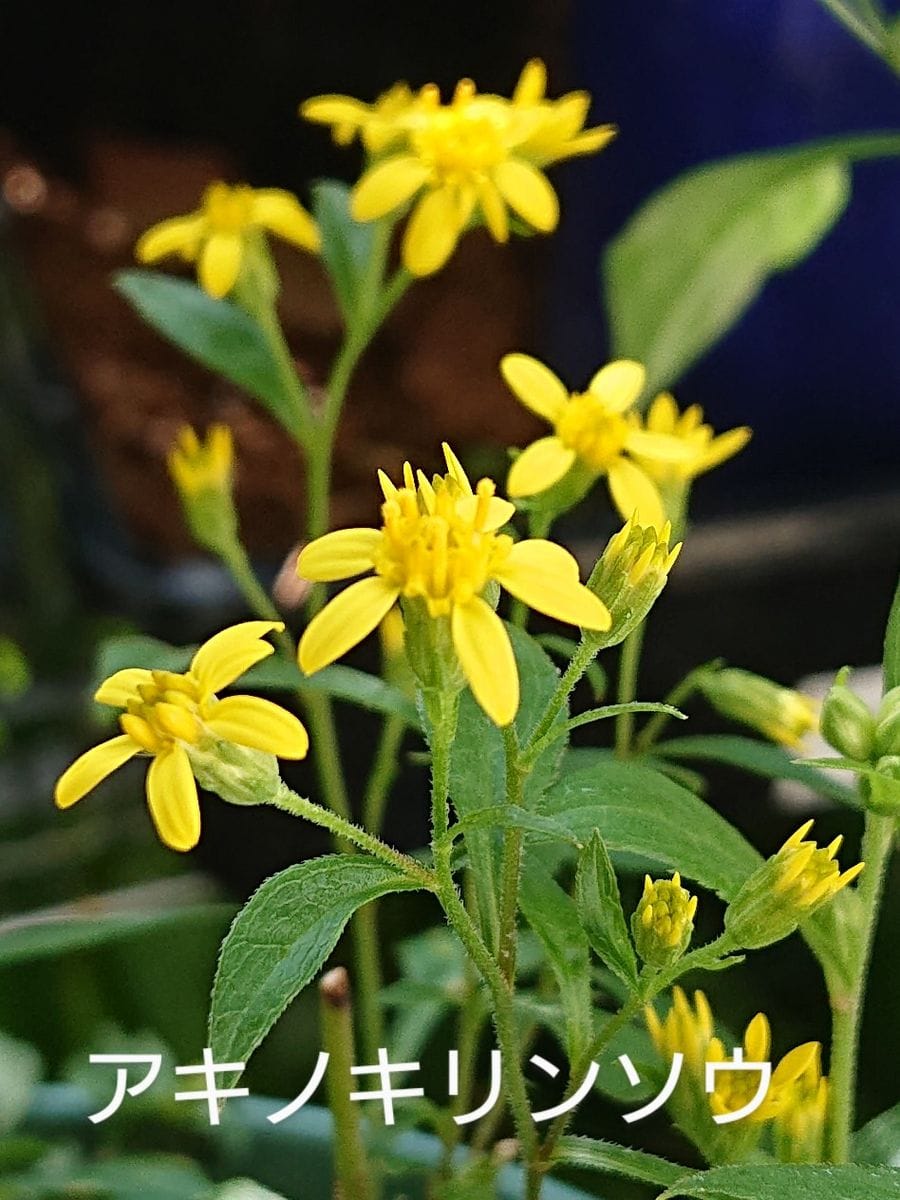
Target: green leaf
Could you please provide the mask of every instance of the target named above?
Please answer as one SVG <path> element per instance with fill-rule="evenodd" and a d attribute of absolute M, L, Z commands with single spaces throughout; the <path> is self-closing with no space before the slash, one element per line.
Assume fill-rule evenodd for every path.
<path fill-rule="evenodd" d="M 604 1141 L 578 1136 L 566 1136 L 560 1139 L 553 1162 L 606 1174 L 619 1175 L 664 1187 L 668 1186 L 684 1174 L 684 1168 L 659 1157 Z"/>
<path fill-rule="evenodd" d="M 581 845 L 571 834 L 564 823 L 538 812 L 507 804 L 494 806 L 477 811 L 455 823 L 449 831 L 451 838 L 461 833 L 468 837 L 474 830 L 518 828 L 554 840 L 563 840 L 579 849 Z"/>
<path fill-rule="evenodd" d="M 35 1048 L 28 1044 L 0 1034 L 0 1136 L 16 1128 L 28 1109 L 33 1090 L 41 1078 L 42 1070 L 41 1056 Z"/>
<path fill-rule="evenodd" d="M 248 687 L 261 690 L 285 690 L 319 692 L 380 714 L 399 717 L 412 728 L 421 729 L 421 722 L 414 702 L 398 688 L 382 679 L 363 671 L 340 664 L 332 665 L 308 677 L 303 675 L 296 663 L 281 657 L 274 656 L 249 670 L 240 682 Z"/>
<path fill-rule="evenodd" d="M 312 209 L 322 235 L 322 258 L 346 323 L 351 326 L 357 314 L 364 275 L 371 256 L 376 227 L 374 223 L 364 223 L 353 220 L 350 209 L 350 188 L 345 183 L 334 180 L 321 180 L 312 185 Z"/>
<path fill-rule="evenodd" d="M 747 876 L 763 862 L 761 856 L 730 824 L 695 795 L 638 761 L 623 762 L 602 751 L 578 749 L 569 751 L 563 763 L 562 778 L 546 795 L 544 812 L 560 820 L 579 841 L 587 842 L 595 829 L 600 829 L 609 851 L 634 853 L 680 873 L 730 900 Z"/>
<path fill-rule="evenodd" d="M 261 328 L 246 311 L 225 300 L 216 300 L 192 282 L 145 270 L 126 270 L 115 275 L 115 286 L 149 325 L 192 358 L 231 381 L 261 402 L 275 419 L 295 438 L 301 435 L 301 422 L 294 399 L 285 388 L 279 368 Z"/>
<path fill-rule="evenodd" d="M 671 759 L 711 761 L 739 768 L 764 778 L 789 780 L 801 783 L 817 793 L 852 807 L 860 808 L 860 802 L 854 791 L 820 773 L 814 760 L 798 763 L 781 747 L 751 738 L 734 735 L 705 735 L 674 739 L 657 744 L 653 750 L 654 755 Z"/>
<path fill-rule="evenodd" d="M 95 690 L 107 678 L 119 670 L 133 667 L 181 672 L 186 671 L 197 646 L 179 647 L 153 637 L 136 634 L 123 634 L 104 639 L 100 644 L 93 665 L 93 686 Z"/>
<path fill-rule="evenodd" d="M 576 878 L 575 900 L 580 920 L 594 951 L 602 961 L 632 989 L 637 988 L 637 964 L 622 907 L 616 875 L 605 844 L 598 830 L 594 830 L 592 838 L 579 857 Z"/>
<path fill-rule="evenodd" d="M 884 688 L 885 693 L 895 687 L 900 686 L 900 580 L 898 584 L 890 612 L 885 632 L 883 662 Z"/>
<path fill-rule="evenodd" d="M 590 961 L 588 940 L 580 924 L 574 903 L 535 856 L 526 855 L 521 882 L 520 903 L 523 914 L 540 941 L 558 986 L 566 1023 L 566 1052 L 570 1062 L 579 1061 L 591 1041 L 593 1029 L 590 978 Z"/>
<path fill-rule="evenodd" d="M 660 1196 L 658 1200 L 669 1200 L 676 1197 L 703 1197 L 712 1200 L 896 1200 L 900 1186 L 900 1171 L 885 1167 L 868 1167 L 855 1165 L 830 1166 L 794 1165 L 724 1166 L 686 1176 Z"/>
<path fill-rule="evenodd" d="M 246 1062 L 288 1005 L 311 980 L 329 956 L 354 910 L 388 893 L 412 890 L 418 886 L 394 869 L 361 855 L 328 855 L 288 868 L 264 882 L 237 916 L 222 945 L 213 989 L 209 1022 L 209 1045 L 220 1061 Z M 240 1073 L 231 1074 L 232 1083 Z"/>
<path fill-rule="evenodd" d="M 872 1164 L 885 1164 L 900 1168 L 900 1104 L 876 1116 L 854 1135 L 852 1158 L 857 1162 Z"/>
<path fill-rule="evenodd" d="M 633 357 L 646 364 L 648 395 L 671 385 L 741 317 L 771 274 L 791 267 L 808 255 L 828 232 L 846 207 L 850 194 L 850 177 L 845 154 L 826 156 L 822 149 L 802 148 L 749 154 L 693 168 L 653 195 L 612 242 L 603 262 L 603 278 L 615 357 Z"/>

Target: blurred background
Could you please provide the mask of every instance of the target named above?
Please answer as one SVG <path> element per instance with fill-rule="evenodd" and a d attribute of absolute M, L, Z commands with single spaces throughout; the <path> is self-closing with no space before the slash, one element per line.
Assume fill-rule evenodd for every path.
<path fill-rule="evenodd" d="M 556 170 L 564 215 L 558 235 L 496 246 L 476 231 L 437 277 L 417 284 L 369 352 L 352 388 L 339 445 L 333 522 L 369 524 L 376 514 L 375 466 L 436 465 L 439 441 L 446 438 L 474 463 L 497 463 L 499 447 L 527 442 L 539 429 L 503 386 L 496 363 L 514 348 L 539 354 L 577 388 L 608 355 L 610 342 L 597 263 L 605 247 L 649 195 L 689 167 L 723 155 L 899 125 L 900 83 L 813 0 L 762 0 L 747 6 L 706 0 L 660 0 L 650 6 L 462 0 L 450 5 L 181 0 L 180 5 L 3 5 L 0 116 L 0 1032 L 33 1050 L 33 1073 L 71 1082 L 91 1051 L 160 1043 L 180 1061 L 198 1061 L 216 947 L 233 910 L 265 876 L 324 844 L 286 818 L 206 804 L 202 847 L 185 861 L 157 847 L 139 795 L 140 773 L 124 773 L 74 814 L 55 815 L 49 798 L 59 769 L 98 736 L 98 714 L 86 699 L 99 641 L 121 631 L 191 642 L 246 614 L 224 573 L 192 547 L 164 461 L 179 425 L 228 422 L 238 443 L 237 496 L 243 531 L 261 578 L 269 584 L 297 541 L 302 467 L 284 434 L 251 399 L 186 360 L 140 322 L 109 282 L 147 225 L 190 209 L 214 177 L 289 188 L 305 199 L 312 179 L 356 177 L 361 160 L 297 117 L 298 102 L 324 91 L 372 98 L 398 79 L 450 86 L 470 74 L 482 89 L 509 93 L 526 58 L 547 60 L 553 95 L 584 86 L 594 94 L 593 120 L 618 124 L 621 134 L 604 154 Z M 808 673 L 875 662 L 900 559 L 900 337 L 900 163 L 880 160 L 857 168 L 849 210 L 806 262 L 770 281 L 738 325 L 677 383 L 679 404 L 701 403 L 716 430 L 749 423 L 756 433 L 748 449 L 695 488 L 695 528 L 649 634 L 640 695 L 656 699 L 691 665 L 718 655 L 789 684 Z M 715 981 L 722 1008 L 738 1028 L 759 1008 L 778 1011 L 780 1047 L 827 1034 L 825 999 L 812 962 L 793 943 L 758 956 L 753 972 Z M 300 371 L 319 383 L 340 339 L 339 315 L 315 260 L 275 246 L 284 282 L 282 313 Z M 266 1044 L 249 1073 L 254 1091 L 294 1096 L 316 1054 L 314 1013 L 302 998 Z M 718 806 L 765 852 L 774 848 L 797 822 L 764 784 L 722 767 L 709 775 Z M 876 1066 L 900 1048 L 895 1021 L 883 1040 L 864 1044 L 863 1118 L 898 1101 L 896 1082 Z M 411 848 L 425 839 L 420 767 L 406 766 L 388 834 Z M 565 533 L 590 559 L 614 527 L 599 502 L 571 520 Z M 434 914 L 407 902 L 386 907 L 390 945 L 425 928 Z M 900 979 L 883 948 L 872 976 L 873 1007 L 898 1012 Z M 376 727 L 357 716 L 346 750 L 351 778 L 363 779 Z M 820 831 L 856 833 L 852 816 L 826 808 Z M 26 1060 L 0 1050 L 0 1092 Z M 896 878 L 881 947 L 899 934 Z M 590 1131 L 622 1136 L 617 1123 L 598 1113 Z"/>

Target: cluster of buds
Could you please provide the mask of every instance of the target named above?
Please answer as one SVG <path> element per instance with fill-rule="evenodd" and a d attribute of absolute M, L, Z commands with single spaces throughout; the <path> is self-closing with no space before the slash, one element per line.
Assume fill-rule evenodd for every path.
<path fill-rule="evenodd" d="M 642 623 L 655 603 L 667 581 L 669 573 L 681 550 L 681 542 L 670 549 L 671 527 L 668 522 L 661 531 L 651 526 L 641 526 L 633 516 L 609 541 L 588 581 L 588 587 L 604 602 L 612 617 L 611 628 L 601 635 L 604 648 L 621 643 Z"/>
<path fill-rule="evenodd" d="M 697 673 L 697 687 L 715 710 L 721 715 L 755 729 L 773 741 L 791 748 L 799 747 L 805 735 L 817 727 L 818 717 L 815 704 L 809 697 L 745 670 L 734 668 L 713 668 Z"/>
<path fill-rule="evenodd" d="M 222 555 L 231 551 L 238 539 L 236 515 L 233 500 L 234 445 L 230 429 L 223 424 L 212 424 L 202 443 L 192 427 L 183 426 L 168 456 L 167 465 L 181 500 L 186 522 L 197 543 L 215 554 Z"/>
<path fill-rule="evenodd" d="M 848 686 L 849 667 L 845 667 L 838 674 L 823 705 L 821 729 L 825 740 L 849 761 L 846 765 L 856 769 L 863 777 L 862 792 L 868 806 L 876 811 L 891 814 L 900 813 L 900 687 L 891 688 L 883 697 L 877 712 L 873 714 L 866 704 Z"/>
<path fill-rule="evenodd" d="M 726 931 L 735 947 L 757 949 L 785 938 L 817 910 L 857 877 L 865 864 L 859 863 L 842 872 L 835 857 L 843 839 L 838 836 L 828 847 L 820 847 L 813 841 L 804 839 L 814 823 L 811 819 L 789 837 L 780 850 L 747 879 L 725 913 Z"/>
<path fill-rule="evenodd" d="M 661 969 L 672 965 L 686 952 L 693 933 L 693 921 L 698 901 L 681 884 L 680 874 L 676 872 L 671 880 L 652 881 L 649 875 L 645 876 L 643 893 L 631 920 L 632 933 L 636 949 L 642 960 L 650 966 Z"/>

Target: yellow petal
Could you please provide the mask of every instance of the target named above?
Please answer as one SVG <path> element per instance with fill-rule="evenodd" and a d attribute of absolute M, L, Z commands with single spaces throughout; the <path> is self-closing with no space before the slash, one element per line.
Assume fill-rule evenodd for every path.
<path fill-rule="evenodd" d="M 152 682 L 152 673 L 148 670 L 137 668 L 128 668 L 116 672 L 104 681 L 95 693 L 93 698 L 99 703 L 115 707 L 126 707 L 128 700 L 138 698 L 137 690 L 139 686 L 148 684 Z"/>
<path fill-rule="evenodd" d="M 645 458 L 650 458 L 660 462 L 676 464 L 689 462 L 696 458 L 696 449 L 692 443 L 683 438 L 636 428 L 629 431 L 626 444 L 628 450 Z"/>
<path fill-rule="evenodd" d="M 555 425 L 569 399 L 568 389 L 549 368 L 533 357 L 520 353 L 512 353 L 504 356 L 500 364 L 500 370 L 508 385 L 520 401 L 530 410 L 550 423 Z"/>
<path fill-rule="evenodd" d="M 197 680 L 205 694 L 214 693 L 231 684 L 251 666 L 272 654 L 275 650 L 271 643 L 262 640 L 268 633 L 284 630 L 283 622 L 263 621 L 247 621 L 225 629 L 206 641 L 197 651 L 191 663 L 190 672 Z"/>
<path fill-rule="evenodd" d="M 783 1057 L 775 1068 L 771 1078 L 771 1089 L 783 1087 L 796 1081 L 808 1070 L 818 1062 L 821 1049 L 819 1042 L 808 1042 L 794 1048 Z"/>
<path fill-rule="evenodd" d="M 771 1034 L 769 1022 L 764 1013 L 757 1013 L 747 1026 L 744 1037 L 744 1045 L 747 1061 L 767 1062 L 771 1043 Z"/>
<path fill-rule="evenodd" d="M 57 781 L 54 794 L 55 805 L 63 810 L 79 800 L 116 769 L 138 753 L 140 748 L 132 738 L 125 733 L 90 749 L 74 761 Z"/>
<path fill-rule="evenodd" d="M 613 412 L 623 412 L 634 404 L 643 389 L 646 379 L 646 372 L 643 365 L 633 360 L 622 359 L 607 364 L 594 375 L 588 386 L 588 390 L 602 400 L 608 409 Z"/>
<path fill-rule="evenodd" d="M 307 731 L 297 717 L 271 701 L 256 697 L 239 695 L 227 697 L 217 703 L 205 725 L 217 738 L 288 759 L 303 759 L 306 755 L 309 744 Z"/>
<path fill-rule="evenodd" d="M 469 478 L 461 462 L 448 443 L 442 442 L 442 448 L 448 472 L 458 485 L 465 495 L 470 496 L 474 494 Z"/>
<path fill-rule="evenodd" d="M 198 275 L 201 286 L 209 295 L 219 299 L 224 298 L 233 288 L 237 280 L 243 254 L 243 242 L 240 235 L 233 233 L 229 234 L 215 233 L 207 240 L 200 253 L 198 268 Z"/>
<path fill-rule="evenodd" d="M 697 474 L 705 472 L 720 464 L 736 454 L 746 446 L 753 434 L 749 427 L 739 427 L 722 434 L 714 438 L 700 459 L 696 469 Z"/>
<path fill-rule="evenodd" d="M 252 210 L 253 220 L 285 239 L 309 251 L 317 251 L 320 246 L 319 230 L 311 215 L 302 207 L 295 196 L 283 189 L 260 189 L 254 192 Z"/>
<path fill-rule="evenodd" d="M 526 63 L 521 73 L 512 97 L 514 104 L 528 105 L 538 103 L 543 100 L 546 92 L 547 74 L 544 62 L 538 58 L 533 58 Z"/>
<path fill-rule="evenodd" d="M 311 621 L 301 638 L 298 651 L 299 665 L 306 675 L 310 675 L 339 658 L 371 632 L 394 603 L 399 594 L 399 589 L 377 576 L 353 584 L 328 603 Z"/>
<path fill-rule="evenodd" d="M 469 603 L 454 606 L 451 619 L 452 640 L 463 672 L 476 700 L 493 722 L 500 726 L 508 725 L 514 719 L 519 703 L 519 684 L 517 668 L 510 641 L 503 623 L 491 607 L 480 597 L 474 597 Z"/>
<path fill-rule="evenodd" d="M 378 163 L 365 172 L 354 189 L 351 201 L 351 211 L 355 220 L 362 221 L 375 220 L 403 206 L 415 194 L 428 178 L 428 168 L 414 155 L 395 155 Z"/>
<path fill-rule="evenodd" d="M 507 481 L 507 493 L 512 497 L 524 497 L 546 490 L 562 479 L 575 461 L 575 451 L 565 447 L 557 436 L 549 436 L 533 443 L 524 450 L 513 463 Z"/>
<path fill-rule="evenodd" d="M 170 848 L 177 851 L 187 851 L 196 846 L 200 835 L 200 812 L 196 785 L 186 751 L 178 744 L 153 758 L 148 773 L 146 787 L 148 806 L 159 837 Z"/>
<path fill-rule="evenodd" d="M 205 219 L 198 213 L 185 216 L 168 219 L 150 228 L 138 240 L 135 246 L 135 256 L 139 262 L 150 263 L 173 253 L 179 253 L 191 261 L 196 256 L 197 248 L 204 229 Z"/>
<path fill-rule="evenodd" d="M 677 405 L 671 393 L 661 392 L 654 398 L 649 407 L 646 416 L 646 428 L 652 432 L 666 434 L 674 434 L 678 421 L 679 415 Z"/>
<path fill-rule="evenodd" d="M 349 126 L 355 129 L 369 117 L 369 107 L 364 103 L 347 96 L 336 94 L 327 94 L 308 99 L 300 107 L 300 114 L 304 119 L 318 123 Z"/>
<path fill-rule="evenodd" d="M 556 619 L 589 629 L 605 630 L 611 627 L 611 616 L 605 605 L 586 587 L 580 583 L 577 562 L 569 552 L 554 542 L 541 539 L 528 539 L 514 545 L 501 569 L 494 572 L 496 580 L 514 596 L 532 608 Z"/>
<path fill-rule="evenodd" d="M 542 232 L 551 232 L 556 226 L 559 215 L 558 199 L 551 185 L 542 172 L 532 165 L 520 160 L 508 159 L 499 163 L 492 172 L 493 178 L 502 196 L 514 211 L 536 229 Z"/>
<path fill-rule="evenodd" d="M 370 528 L 349 528 L 332 532 L 317 539 L 301 550 L 296 570 L 302 578 L 316 582 L 328 582 L 348 578 L 372 569 L 374 554 L 382 540 L 382 531 Z"/>
<path fill-rule="evenodd" d="M 430 192 L 417 202 L 403 235 L 402 254 L 404 264 L 411 273 L 418 276 L 429 275 L 439 270 L 451 255 L 462 230 L 459 210 L 453 189 L 444 187 Z"/>
<path fill-rule="evenodd" d="M 638 524 L 662 529 L 665 519 L 661 498 L 654 483 L 638 466 L 621 456 L 609 469 L 608 474 L 610 491 L 614 502 L 621 516 L 627 520 L 635 513 Z"/>
<path fill-rule="evenodd" d="M 494 240 L 501 244 L 508 242 L 509 232 L 509 224 L 506 206 L 496 186 L 490 178 L 486 177 L 480 183 L 478 196 L 487 228 Z"/>
<path fill-rule="evenodd" d="M 508 501 L 494 495 L 487 503 L 487 515 L 482 520 L 479 526 L 479 532 L 493 532 L 509 522 L 516 513 L 515 506 Z M 457 511 L 464 520 L 472 521 L 475 517 L 480 503 L 480 498 L 473 496 L 461 499 L 457 504 Z"/>

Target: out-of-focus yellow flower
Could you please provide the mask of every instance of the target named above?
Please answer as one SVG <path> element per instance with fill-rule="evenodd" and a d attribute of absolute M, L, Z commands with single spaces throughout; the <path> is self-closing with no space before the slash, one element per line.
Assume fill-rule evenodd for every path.
<path fill-rule="evenodd" d="M 201 442 L 193 428 L 187 424 L 179 430 L 176 440 L 167 458 L 169 473 L 183 497 L 194 496 L 203 491 L 227 491 L 231 488 L 234 459 L 234 445 L 230 428 L 222 424 L 213 424 L 208 429 L 205 439 Z"/>
<path fill-rule="evenodd" d="M 810 697 L 740 668 L 722 668 L 705 670 L 697 675 L 697 686 L 708 701 L 720 714 L 757 730 L 772 740 L 792 749 L 800 748 L 806 734 L 817 728 L 819 722 L 817 705 Z"/>
<path fill-rule="evenodd" d="M 403 486 L 397 487 L 380 472 L 384 498 L 381 529 L 347 529 L 330 533 L 303 548 L 297 570 L 306 579 L 327 583 L 374 570 L 373 576 L 350 585 L 313 618 L 299 642 L 299 665 L 310 675 L 335 660 L 370 633 L 401 597 L 428 619 L 446 626 L 456 659 L 479 704 L 497 725 L 509 724 L 517 712 L 519 696 L 517 668 L 506 628 L 483 594 L 490 583 L 496 583 L 527 604 L 548 615 L 590 629 L 608 629 L 611 617 L 602 602 L 579 582 L 577 561 L 561 545 L 535 538 L 515 543 L 511 537 L 498 531 L 514 513 L 512 504 L 495 496 L 495 483 L 483 478 L 474 490 L 457 457 L 444 445 L 448 473 L 431 479 L 405 465 Z"/>
<path fill-rule="evenodd" d="M 545 65 L 541 59 L 535 58 L 526 63 L 519 78 L 512 99 L 512 107 L 527 123 L 527 132 L 518 147 L 519 153 L 538 165 L 557 162 L 571 157 L 596 153 L 605 147 L 615 136 L 617 131 L 615 125 L 607 124 L 589 129 L 584 128 L 591 100 L 590 95 L 584 91 L 571 92 L 556 100 L 546 99 L 547 74 Z"/>
<path fill-rule="evenodd" d="M 713 1015 L 705 993 L 700 990 L 694 991 L 693 1006 L 680 986 L 672 988 L 672 1004 L 665 1018 L 661 1019 L 652 1006 L 648 1005 L 645 1010 L 645 1018 L 648 1030 L 657 1049 L 663 1057 L 671 1058 L 675 1053 L 681 1053 L 690 1074 L 696 1078 L 702 1078 L 707 1048 L 714 1035 L 714 1024 Z"/>
<path fill-rule="evenodd" d="M 654 881 L 646 874 L 642 896 L 632 918 L 632 930 L 636 948 L 642 960 L 652 966 L 660 968 L 671 965 L 681 957 L 689 945 L 693 931 L 693 922 L 699 900 L 682 887 L 680 874 L 675 872 L 673 878 Z"/>
<path fill-rule="evenodd" d="M 662 528 L 665 518 L 659 490 L 645 469 L 633 460 L 632 455 L 664 462 L 686 462 L 691 452 L 678 438 L 641 429 L 639 417 L 630 411 L 643 390 L 646 374 L 643 365 L 630 360 L 618 360 L 604 366 L 593 376 L 585 392 L 571 393 L 550 369 L 532 356 L 514 352 L 501 359 L 501 372 L 512 391 L 525 406 L 552 425 L 555 433 L 530 444 L 513 463 L 506 486 L 511 497 L 527 497 L 550 489 L 578 463 L 593 477 L 607 476 L 612 500 L 625 520 L 635 515 L 640 525 Z"/>
<path fill-rule="evenodd" d="M 200 835 L 200 814 L 197 790 L 189 754 L 190 748 L 224 742 L 289 759 L 302 759 L 309 749 L 307 731 L 296 717 L 271 702 L 257 697 L 237 695 L 219 699 L 215 693 L 229 686 L 248 669 L 273 653 L 273 645 L 263 640 L 266 634 L 283 629 L 281 622 L 248 621 L 219 632 L 200 647 L 186 673 L 132 668 L 121 670 L 109 677 L 94 694 L 97 702 L 124 710 L 118 719 L 123 733 L 83 753 L 61 776 L 55 788 L 55 802 L 59 808 L 69 808 L 115 770 L 136 755 L 151 756 L 145 789 L 150 812 L 161 840 L 174 850 L 185 851 L 195 847 Z"/>
<path fill-rule="evenodd" d="M 415 100 L 415 95 L 405 82 L 399 82 L 378 97 L 374 103 L 369 104 L 346 95 L 330 94 L 310 98 L 300 106 L 300 115 L 310 121 L 331 126 L 333 139 L 339 145 L 349 145 L 357 135 L 370 155 L 378 155 L 407 136 L 403 119 L 409 112 Z"/>
<path fill-rule="evenodd" d="M 691 452 L 683 460 L 667 461 L 637 453 L 635 456 L 647 474 L 661 487 L 688 481 L 721 464 L 744 448 L 752 436 L 752 431 L 747 427 L 738 427 L 716 436 L 712 427 L 703 421 L 703 409 L 695 404 L 680 413 L 671 393 L 663 392 L 656 396 L 647 411 L 644 428 L 649 432 L 679 439 Z"/>
<path fill-rule="evenodd" d="M 267 230 L 313 253 L 319 249 L 320 237 L 316 223 L 291 193 L 280 189 L 254 189 L 245 185 L 230 186 L 222 182 L 214 182 L 204 191 L 200 209 L 187 215 L 168 219 L 152 227 L 143 234 L 136 244 L 135 253 L 139 262 L 150 263 L 172 254 L 178 254 L 186 261 L 197 264 L 199 283 L 214 298 L 225 297 L 235 286 L 247 251 L 249 239 L 262 230 Z"/>
<path fill-rule="evenodd" d="M 829 1090 L 828 1079 L 821 1074 L 821 1055 L 817 1052 L 804 1071 L 784 1093 L 783 1102 L 775 1116 L 773 1130 L 775 1148 L 778 1159 L 783 1162 L 798 1163 L 818 1163 L 823 1161 Z"/>

